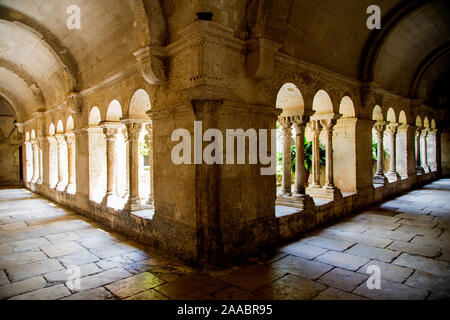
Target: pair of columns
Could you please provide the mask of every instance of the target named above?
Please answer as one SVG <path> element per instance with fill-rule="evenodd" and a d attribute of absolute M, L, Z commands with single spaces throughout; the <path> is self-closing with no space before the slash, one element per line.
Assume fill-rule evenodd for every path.
<path fill-rule="evenodd" d="M 307 117 L 296 116 L 298 117 L 280 117 L 279 122 L 282 128 L 283 138 L 283 164 L 282 187 L 282 191 L 283 195 L 290 196 L 292 195 L 291 174 L 291 167 L 292 165 L 291 158 L 292 125 L 294 125 L 296 133 L 295 146 L 296 144 L 296 156 L 294 189 L 294 193 L 298 195 L 305 195 L 305 189 L 304 152 L 304 135 L 307 122 Z"/>
<path fill-rule="evenodd" d="M 417 174 L 421 174 L 430 172 L 430 167 L 428 164 L 428 159 L 427 152 L 428 154 L 427 145 L 427 138 L 429 131 L 428 129 L 420 127 L 417 127 L 416 132 L 415 138 L 416 144 L 416 168 Z M 422 156 L 423 153 L 423 158 Z"/>
<path fill-rule="evenodd" d="M 32 151 L 33 155 L 33 175 L 31 181 L 33 183 L 37 183 L 40 178 L 41 178 L 40 171 L 40 154 L 37 140 L 31 140 Z"/>
<path fill-rule="evenodd" d="M 337 194 L 337 189 L 334 184 L 333 169 L 333 144 L 332 140 L 333 136 L 333 129 L 336 123 L 337 119 L 333 117 L 329 119 L 316 119 L 311 121 L 310 127 L 313 133 L 312 142 L 312 183 L 308 190 L 312 195 L 321 196 L 321 192 L 317 192 L 318 189 L 323 190 L 333 199 Z M 291 185 L 291 141 L 292 139 L 291 126 L 294 125 L 296 133 L 296 160 L 294 190 L 294 195 L 305 195 L 305 182 L 304 155 L 304 140 L 305 128 L 309 120 L 309 116 L 296 116 L 292 117 L 280 117 L 279 122 L 282 127 L 283 139 L 283 169 L 282 192 L 283 196 L 292 196 Z M 323 187 L 320 183 L 320 144 L 319 140 L 322 129 L 326 131 L 326 173 L 325 184 Z"/>
<path fill-rule="evenodd" d="M 124 209 L 132 211 L 139 210 L 143 208 L 139 194 L 139 169 L 138 146 L 139 136 L 144 124 L 143 122 L 135 122 L 125 120 L 124 124 L 126 128 L 126 142 L 128 145 L 128 163 L 129 169 L 128 180 L 128 199 Z M 114 207 L 117 201 L 116 188 L 116 167 L 117 163 L 116 154 L 116 142 L 119 131 L 123 126 L 123 124 L 119 122 L 103 122 L 99 124 L 105 134 L 106 142 L 107 174 L 107 183 L 106 194 L 102 202 L 105 206 Z M 147 204 L 151 205 L 153 204 L 152 185 L 151 186 L 151 191 Z M 153 173 L 153 168 L 152 163 L 150 164 L 151 176 Z M 150 125 L 147 125 L 147 130 L 151 131 Z"/>
<path fill-rule="evenodd" d="M 60 191 L 65 191 L 70 193 L 74 193 L 76 188 L 75 181 L 75 137 L 73 133 L 68 133 L 64 134 L 56 134 L 55 138 L 57 146 L 58 176 L 58 182 L 55 188 Z M 64 161 L 67 155 L 67 162 Z"/>
<path fill-rule="evenodd" d="M 387 176 L 392 181 L 396 181 L 400 180 L 400 176 L 397 171 L 396 164 L 396 137 L 398 129 L 398 123 L 391 123 L 387 125 L 384 121 L 378 121 L 374 126 L 375 133 L 376 137 L 377 146 L 377 169 L 375 174 L 373 178 L 373 182 L 379 184 L 383 184 L 387 183 Z M 390 159 L 389 170 L 385 176 L 384 171 L 384 132 L 386 131 L 388 137 L 391 150 Z"/>

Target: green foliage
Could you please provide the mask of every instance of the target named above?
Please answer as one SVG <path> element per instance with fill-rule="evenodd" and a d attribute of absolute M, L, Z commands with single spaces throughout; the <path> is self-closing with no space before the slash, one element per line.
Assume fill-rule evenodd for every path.
<path fill-rule="evenodd" d="M 305 136 L 304 141 L 304 150 L 305 154 L 304 165 L 306 170 L 310 172 L 312 171 L 312 141 L 307 141 Z M 320 165 L 325 165 L 326 155 L 326 148 L 323 144 L 319 144 L 319 150 L 320 160 L 319 158 Z M 291 169 L 292 173 L 295 173 L 296 155 L 296 150 L 295 146 L 291 146 L 291 163 L 292 167 Z M 278 151 L 277 156 L 277 161 L 279 166 L 282 166 L 283 162 L 283 153 Z"/>
<path fill-rule="evenodd" d="M 378 143 L 372 140 L 372 157 L 373 161 L 377 161 L 377 155 L 378 147 Z M 386 151 L 384 150 L 383 149 L 384 153 L 384 157 L 386 158 L 389 157 Z"/>
<path fill-rule="evenodd" d="M 144 142 L 139 141 L 138 144 L 138 153 L 143 156 L 148 156 L 150 150 L 148 145 Z"/>

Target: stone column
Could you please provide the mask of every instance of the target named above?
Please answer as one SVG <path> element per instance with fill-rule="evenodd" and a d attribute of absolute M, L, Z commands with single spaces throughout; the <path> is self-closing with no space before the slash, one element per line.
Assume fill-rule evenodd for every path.
<path fill-rule="evenodd" d="M 57 149 L 58 153 L 57 157 L 58 161 L 58 182 L 56 186 L 57 190 L 63 191 L 66 186 L 65 172 L 64 171 L 66 170 L 64 162 L 65 144 L 65 138 L 63 134 L 56 134 L 55 136 L 57 143 Z"/>
<path fill-rule="evenodd" d="M 43 150 L 44 148 L 42 143 L 39 143 L 39 176 L 38 183 L 41 184 L 43 183 Z"/>
<path fill-rule="evenodd" d="M 376 173 L 373 178 L 373 182 L 379 184 L 384 184 L 387 182 L 387 178 L 384 174 L 384 152 L 383 139 L 383 135 L 385 128 L 385 123 L 383 122 L 377 122 L 374 127 L 376 136 L 376 141 L 378 146 L 377 149 L 377 169 Z"/>
<path fill-rule="evenodd" d="M 430 141 L 431 150 L 430 155 L 431 159 L 430 160 L 430 171 L 437 171 L 437 130 L 435 129 L 430 129 L 429 133 L 428 134 L 428 138 Z"/>
<path fill-rule="evenodd" d="M 304 152 L 304 144 L 305 128 L 308 121 L 308 117 L 294 117 L 293 121 L 294 127 L 296 131 L 296 155 L 295 174 L 294 193 L 300 195 L 305 195 L 305 185 L 306 181 L 305 181 Z"/>
<path fill-rule="evenodd" d="M 311 128 L 313 136 L 312 139 L 312 183 L 311 188 L 321 188 L 320 179 L 320 142 L 319 140 L 322 127 L 320 120 L 313 120 L 311 123 Z"/>
<path fill-rule="evenodd" d="M 150 177 L 150 190 L 149 197 L 147 203 L 147 204 L 152 205 L 154 205 L 154 177 L 153 156 L 154 152 L 153 145 L 153 138 L 152 125 L 150 124 L 146 124 L 146 129 L 148 133 L 145 138 L 147 144 L 149 148 L 149 157 Z"/>
<path fill-rule="evenodd" d="M 73 133 L 69 133 L 65 135 L 65 138 L 67 146 L 68 164 L 68 183 L 66 188 L 65 191 L 69 193 L 75 193 L 76 188 L 75 181 L 75 136 Z"/>
<path fill-rule="evenodd" d="M 427 151 L 428 153 L 427 147 L 427 143 L 428 129 L 423 129 L 421 133 L 422 140 L 423 144 L 423 152 L 422 150 L 423 155 L 422 162 L 422 168 L 424 169 L 425 173 L 429 173 L 430 171 L 430 167 L 428 164 L 428 158 Z"/>
<path fill-rule="evenodd" d="M 398 123 L 390 123 L 387 127 L 387 133 L 389 137 L 391 149 L 390 162 L 389 173 L 388 171 L 387 175 L 391 181 L 398 181 L 400 180 L 400 176 L 397 171 L 396 166 L 396 148 L 396 139 Z"/>
<path fill-rule="evenodd" d="M 32 159 L 32 155 L 31 154 L 30 149 L 32 150 L 31 142 L 29 141 L 25 141 L 23 145 L 23 158 L 25 163 L 24 168 L 24 181 L 29 182 L 31 181 L 32 177 L 30 177 L 31 172 L 30 167 L 32 167 L 32 161 L 29 161 Z"/>
<path fill-rule="evenodd" d="M 128 136 L 128 132 L 126 128 L 125 127 L 122 131 L 123 137 L 124 135 L 125 149 L 126 155 L 125 160 L 126 158 L 126 170 L 125 185 L 124 194 L 120 196 L 125 199 L 128 199 L 129 193 L 129 149 Z"/>
<path fill-rule="evenodd" d="M 325 130 L 326 136 L 326 169 L 325 188 L 334 188 L 333 169 L 333 144 L 332 140 L 333 136 L 333 128 L 336 123 L 336 119 L 330 119 L 328 120 L 321 120 L 321 124 Z"/>
<path fill-rule="evenodd" d="M 138 147 L 139 135 L 142 129 L 142 123 L 127 122 L 125 125 L 127 129 L 129 151 L 128 155 L 129 161 L 129 194 L 128 201 L 125 208 L 132 211 L 139 210 L 141 207 L 141 203 L 139 195 L 139 170 L 138 151 Z"/>
<path fill-rule="evenodd" d="M 282 127 L 283 139 L 283 164 L 282 187 L 282 195 L 292 195 L 291 186 L 291 145 L 292 133 L 291 129 L 292 123 L 288 117 L 280 117 L 279 122 Z"/>
<path fill-rule="evenodd" d="M 422 128 L 418 127 L 417 126 L 415 137 L 415 148 L 416 158 L 415 156 L 416 162 L 416 173 L 419 174 L 419 175 L 424 173 L 424 171 L 421 164 L 421 145 L 420 140 L 421 132 Z"/>
<path fill-rule="evenodd" d="M 31 182 L 34 183 L 35 183 L 38 181 L 39 177 L 39 166 L 40 168 L 39 161 L 39 151 L 36 139 L 31 141 L 33 152 L 33 174 Z"/>
<path fill-rule="evenodd" d="M 116 160 L 116 149 L 115 151 L 116 142 L 119 126 L 116 124 L 111 123 L 101 123 L 100 125 L 103 129 L 104 134 L 106 138 L 106 146 L 107 178 L 107 182 L 106 193 L 104 198 L 102 204 L 108 207 L 115 207 L 117 204 L 117 199 L 115 189 Z"/>

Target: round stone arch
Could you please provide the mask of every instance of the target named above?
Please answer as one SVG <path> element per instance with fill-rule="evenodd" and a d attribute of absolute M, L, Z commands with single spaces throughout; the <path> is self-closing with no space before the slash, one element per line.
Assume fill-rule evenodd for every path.
<path fill-rule="evenodd" d="M 69 115 L 66 121 L 66 127 L 65 125 L 66 131 L 66 133 L 71 132 L 75 127 L 75 125 L 73 117 L 70 115 Z"/>
<path fill-rule="evenodd" d="M 56 133 L 60 134 L 64 133 L 64 126 L 62 121 L 60 119 L 57 123 L 56 129 Z"/>
<path fill-rule="evenodd" d="M 116 99 L 115 99 L 110 102 L 106 111 L 105 120 L 106 121 L 120 121 L 120 117 L 121 119 L 123 115 L 122 106 L 118 100 Z"/>
<path fill-rule="evenodd" d="M 303 115 L 305 112 L 305 104 L 303 96 L 299 88 L 293 83 L 287 82 L 278 90 L 277 96 L 275 105 L 277 109 L 282 109 L 282 116 Z"/>
<path fill-rule="evenodd" d="M 423 127 L 427 129 L 430 129 L 430 123 L 428 117 L 426 116 L 423 121 Z"/>
<path fill-rule="evenodd" d="M 334 112 L 333 104 L 330 96 L 325 90 L 321 89 L 322 90 L 318 90 L 314 97 L 312 105 L 312 109 L 317 113 L 315 114 L 333 114 Z"/>
<path fill-rule="evenodd" d="M 48 135 L 50 136 L 54 136 L 56 132 L 56 128 L 54 124 L 52 123 L 54 122 L 50 123 L 48 130 Z"/>
<path fill-rule="evenodd" d="M 378 105 L 375 105 L 372 112 L 372 120 L 379 121 L 384 121 L 384 117 L 382 107 Z"/>
<path fill-rule="evenodd" d="M 340 113 L 343 117 L 344 118 L 352 118 L 356 117 L 356 112 L 353 101 L 350 97 L 350 96 L 347 95 L 342 98 L 340 103 L 339 106 L 339 115 Z"/>
<path fill-rule="evenodd" d="M 137 90 L 136 90 L 131 98 L 127 112 L 128 116 L 132 117 L 147 118 L 148 116 L 146 112 L 150 110 L 151 110 L 151 100 L 150 96 L 145 89 L 139 89 Z"/>
<path fill-rule="evenodd" d="M 89 115 L 88 124 L 90 127 L 94 126 L 98 126 L 98 124 L 102 121 L 101 116 L 101 114 L 99 109 L 97 106 L 93 106 L 90 110 Z"/>
<path fill-rule="evenodd" d="M 405 111 L 403 110 L 401 110 L 399 115 L 398 122 L 403 125 L 409 124 L 408 123 L 408 119 Z"/>
<path fill-rule="evenodd" d="M 433 130 L 436 129 L 436 124 L 435 119 L 432 119 L 430 125 L 432 130 L 433 128 Z"/>
<path fill-rule="evenodd" d="M 416 119 L 415 124 L 417 127 L 422 127 L 422 120 L 420 116 L 421 115 L 417 115 Z"/>
<path fill-rule="evenodd" d="M 386 121 L 388 121 L 390 123 L 397 123 L 397 117 L 395 111 L 393 107 L 391 107 L 387 110 L 386 117 Z"/>

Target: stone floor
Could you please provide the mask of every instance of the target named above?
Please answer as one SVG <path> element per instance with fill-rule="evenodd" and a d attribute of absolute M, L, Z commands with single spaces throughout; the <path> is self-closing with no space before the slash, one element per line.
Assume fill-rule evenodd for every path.
<path fill-rule="evenodd" d="M 281 247 L 272 255 L 250 261 L 247 265 L 214 272 L 204 272 L 192 269 L 172 258 L 165 257 L 117 234 L 103 229 L 89 219 L 62 208 L 24 189 L 0 189 L 0 299 L 441 299 L 450 297 L 450 179 L 442 179 L 333 225 L 306 235 L 300 240 Z M 369 265 L 379 265 L 381 272 L 381 289 L 368 290 L 366 281 L 369 276 L 366 272 Z"/>

